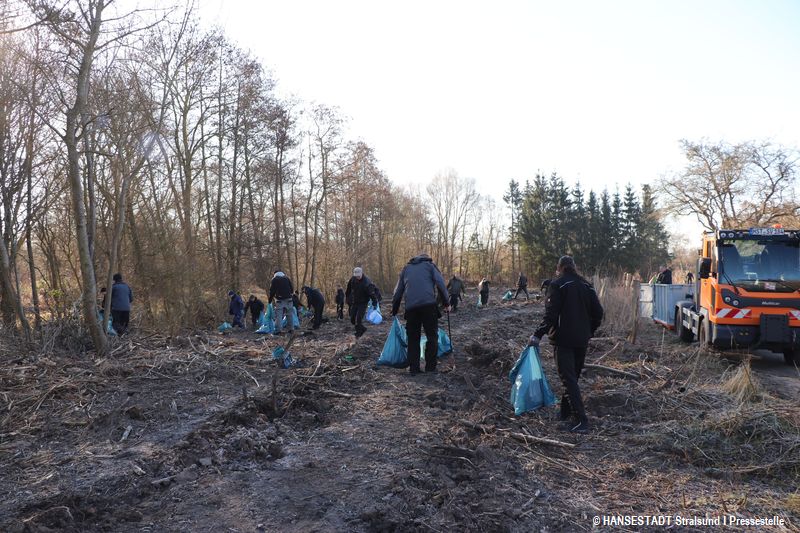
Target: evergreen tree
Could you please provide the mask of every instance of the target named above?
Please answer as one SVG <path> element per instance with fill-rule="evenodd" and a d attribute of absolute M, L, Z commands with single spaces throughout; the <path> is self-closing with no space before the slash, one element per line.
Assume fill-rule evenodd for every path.
<path fill-rule="evenodd" d="M 512 179 L 509 184 L 508 190 L 503 197 L 504 202 L 507 204 L 511 213 L 511 224 L 509 230 L 509 241 L 511 249 L 512 263 L 512 270 L 516 271 L 520 262 L 517 251 L 518 247 L 518 221 L 522 205 L 523 195 L 518 182 Z"/>

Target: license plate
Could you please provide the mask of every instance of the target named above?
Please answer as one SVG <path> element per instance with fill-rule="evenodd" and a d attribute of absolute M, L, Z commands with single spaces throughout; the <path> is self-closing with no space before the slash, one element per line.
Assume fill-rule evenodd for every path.
<path fill-rule="evenodd" d="M 750 235 L 759 236 L 784 235 L 785 233 L 783 228 L 750 228 L 749 233 Z"/>

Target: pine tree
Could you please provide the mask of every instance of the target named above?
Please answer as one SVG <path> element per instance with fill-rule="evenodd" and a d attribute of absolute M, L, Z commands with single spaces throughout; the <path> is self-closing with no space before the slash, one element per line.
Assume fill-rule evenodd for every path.
<path fill-rule="evenodd" d="M 522 205 L 523 195 L 518 182 L 512 179 L 509 184 L 508 190 L 503 197 L 504 202 L 507 204 L 511 213 L 511 224 L 509 230 L 509 240 L 511 249 L 512 263 L 512 271 L 516 271 L 518 263 L 522 263 L 518 259 L 518 219 Z"/>

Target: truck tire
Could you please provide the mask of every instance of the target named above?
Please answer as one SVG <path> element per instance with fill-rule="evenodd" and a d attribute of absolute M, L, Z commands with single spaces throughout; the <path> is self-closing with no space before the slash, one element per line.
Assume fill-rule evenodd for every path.
<path fill-rule="evenodd" d="M 674 319 L 674 324 L 676 333 L 680 340 L 684 342 L 692 342 L 694 339 L 694 335 L 692 331 L 684 326 L 682 318 L 682 314 L 680 309 L 676 309 Z"/>
<path fill-rule="evenodd" d="M 800 365 L 800 361 L 798 361 L 795 351 L 791 349 L 788 349 L 783 351 L 785 365 L 794 366 L 796 361 Z"/>
<path fill-rule="evenodd" d="M 710 345 L 709 338 L 709 332 L 705 320 L 701 319 L 698 325 L 698 338 L 700 345 L 700 350 L 708 350 Z"/>

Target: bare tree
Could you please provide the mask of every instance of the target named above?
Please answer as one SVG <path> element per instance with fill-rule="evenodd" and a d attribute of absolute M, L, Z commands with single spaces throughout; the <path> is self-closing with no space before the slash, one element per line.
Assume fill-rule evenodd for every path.
<path fill-rule="evenodd" d="M 713 230 L 722 227 L 771 224 L 798 214 L 798 207 L 794 187 L 796 175 L 797 153 L 792 150 L 766 142 L 762 143 L 750 142 L 733 145 L 723 142 L 712 143 L 707 141 L 694 142 L 683 140 L 681 145 L 687 159 L 687 165 L 682 173 L 662 180 L 659 188 L 666 200 L 665 208 L 671 212 L 680 215 L 694 215 L 706 229 Z"/>

